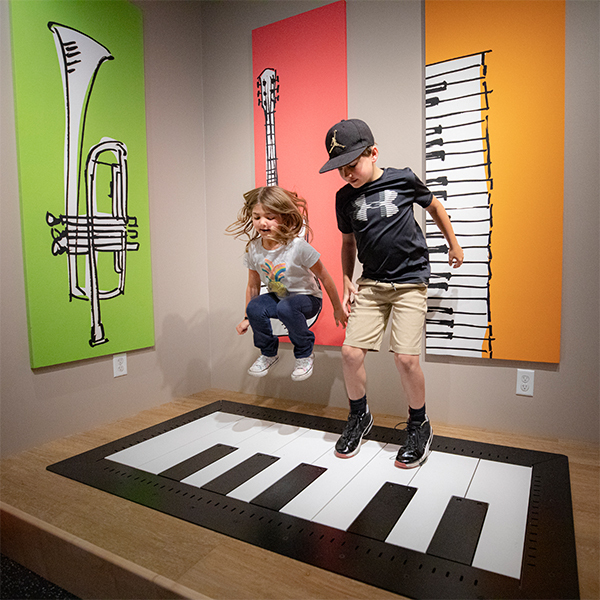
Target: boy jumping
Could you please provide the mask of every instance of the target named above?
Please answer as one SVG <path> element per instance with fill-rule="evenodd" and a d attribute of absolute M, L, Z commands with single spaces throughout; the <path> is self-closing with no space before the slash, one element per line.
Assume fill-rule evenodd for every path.
<path fill-rule="evenodd" d="M 365 357 L 368 350 L 378 351 L 390 314 L 392 318 L 391 347 L 409 405 L 406 441 L 399 451 L 395 463 L 400 468 L 413 468 L 423 463 L 429 454 L 433 433 L 425 408 L 425 383 L 420 361 L 422 334 L 427 310 L 426 301 L 430 269 L 427 245 L 423 233 L 414 216 L 413 203 L 425 208 L 441 231 L 449 246 L 449 264 L 456 269 L 462 264 L 464 256 L 444 207 L 410 169 L 381 168 L 377 167 L 378 151 L 371 131 L 366 123 L 358 119 L 340 121 L 328 131 L 325 141 L 330 160 L 320 169 L 321 173 L 337 169 L 346 184 L 336 193 L 336 211 L 338 227 L 342 234 L 342 266 L 344 282 L 342 303 L 348 315 L 348 323 L 342 353 L 343 372 L 351 410 L 346 426 L 336 445 L 336 455 L 345 459 L 358 453 L 362 438 L 371 430 L 373 419 L 367 403 Z M 363 270 L 355 288 L 353 281 L 356 251 Z"/>

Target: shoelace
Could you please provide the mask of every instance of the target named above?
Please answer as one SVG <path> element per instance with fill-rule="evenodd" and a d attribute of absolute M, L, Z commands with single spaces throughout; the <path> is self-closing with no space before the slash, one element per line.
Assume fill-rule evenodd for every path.
<path fill-rule="evenodd" d="M 348 424 L 342 434 L 342 439 L 346 440 L 352 437 L 358 426 L 361 418 L 360 414 L 356 414 L 350 413 L 348 420 Z"/>
<path fill-rule="evenodd" d="M 310 358 L 300 358 L 302 359 L 297 359 L 296 368 L 307 368 L 310 364 Z"/>
<path fill-rule="evenodd" d="M 405 446 L 407 450 L 415 450 L 418 446 L 417 436 L 416 434 L 420 426 L 418 424 L 409 422 L 399 422 L 394 426 L 394 430 L 407 432 L 407 437 L 406 441 Z M 401 425 L 406 425 L 405 429 L 397 429 Z"/>

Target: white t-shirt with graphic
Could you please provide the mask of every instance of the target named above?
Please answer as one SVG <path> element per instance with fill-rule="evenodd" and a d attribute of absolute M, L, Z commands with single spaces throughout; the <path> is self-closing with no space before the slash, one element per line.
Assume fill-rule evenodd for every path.
<path fill-rule="evenodd" d="M 252 240 L 244 256 L 244 266 L 258 273 L 262 282 L 269 292 L 273 292 L 282 298 L 289 295 L 305 294 L 322 298 L 322 292 L 316 278 L 310 269 L 320 259 L 320 253 L 302 238 L 298 237 L 287 244 L 272 250 L 267 250 L 263 247 L 261 239 Z"/>

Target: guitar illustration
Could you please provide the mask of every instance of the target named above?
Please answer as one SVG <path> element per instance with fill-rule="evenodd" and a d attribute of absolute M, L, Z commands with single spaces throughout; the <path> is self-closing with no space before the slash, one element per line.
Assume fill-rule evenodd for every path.
<path fill-rule="evenodd" d="M 262 72 L 257 79 L 258 95 L 258 103 L 263 109 L 265 117 L 266 143 L 266 186 L 273 186 L 278 184 L 277 164 L 277 160 L 275 140 L 275 105 L 279 98 L 279 78 L 274 69 L 266 68 Z"/>
<path fill-rule="evenodd" d="M 258 105 L 263 108 L 265 119 L 266 143 L 266 186 L 278 186 L 277 159 L 275 137 L 275 105 L 279 98 L 279 78 L 275 69 L 265 68 L 257 78 L 257 89 Z M 282 272 L 281 267 L 284 265 L 275 265 L 276 276 L 269 280 L 269 287 L 261 285 L 261 293 L 273 292 L 279 296 L 283 297 L 287 291 L 281 280 Z M 278 319 L 272 318 L 271 324 L 274 335 L 279 336 L 284 336 L 288 334 L 286 326 Z M 309 327 L 316 323 L 319 313 L 307 321 Z M 299 235 L 304 235 L 302 231 Z"/>

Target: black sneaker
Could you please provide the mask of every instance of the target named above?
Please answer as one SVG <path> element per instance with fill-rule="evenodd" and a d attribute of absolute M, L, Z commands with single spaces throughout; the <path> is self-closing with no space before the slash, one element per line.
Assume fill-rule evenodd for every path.
<path fill-rule="evenodd" d="M 336 443 L 335 450 L 335 456 L 342 458 L 348 458 L 353 456 L 358 453 L 363 436 L 369 433 L 373 424 L 373 418 L 370 411 L 358 413 L 350 413 L 348 419 L 346 426 L 341 436 Z"/>
<path fill-rule="evenodd" d="M 425 421 L 421 424 L 408 422 L 406 428 L 407 436 L 405 442 L 400 448 L 396 457 L 395 466 L 402 468 L 413 468 L 418 466 L 425 462 L 431 451 L 431 445 L 433 438 L 433 432 L 428 417 L 425 417 Z"/>

